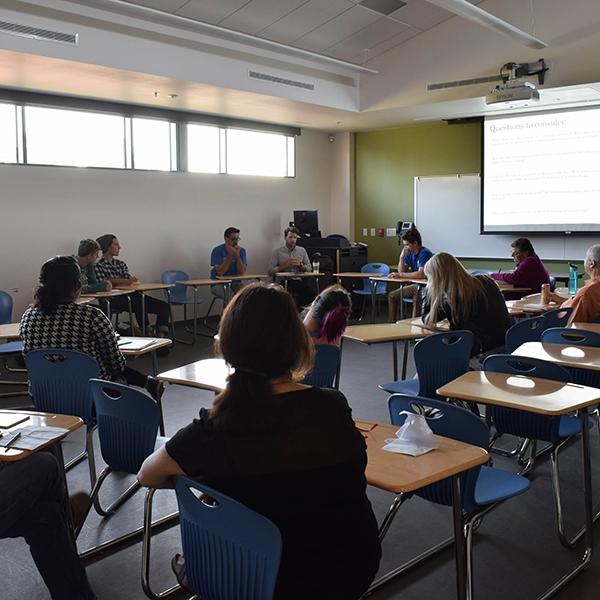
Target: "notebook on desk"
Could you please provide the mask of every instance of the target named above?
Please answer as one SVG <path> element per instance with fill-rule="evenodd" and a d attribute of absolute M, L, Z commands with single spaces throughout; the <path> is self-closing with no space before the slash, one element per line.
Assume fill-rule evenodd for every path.
<path fill-rule="evenodd" d="M 440 332 L 445 332 L 450 330 L 450 326 L 449 321 L 445 319 L 434 324 L 428 324 L 424 323 L 421 317 L 417 317 L 411 320 L 412 325 L 433 331 Z"/>
<path fill-rule="evenodd" d="M 28 415 L 24 415 L 16 413 L 0 413 L 0 427 L 5 429 L 10 428 L 18 424 L 28 420 L 30 418 Z"/>
<path fill-rule="evenodd" d="M 120 349 L 125 350 L 138 351 L 146 348 L 157 342 L 157 338 L 145 338 L 123 337 L 118 341 L 118 345 Z"/>

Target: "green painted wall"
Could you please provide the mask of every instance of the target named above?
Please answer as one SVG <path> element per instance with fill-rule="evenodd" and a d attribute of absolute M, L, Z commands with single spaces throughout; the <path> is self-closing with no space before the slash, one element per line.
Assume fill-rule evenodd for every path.
<path fill-rule="evenodd" d="M 412 221 L 414 209 L 414 176 L 480 173 L 480 125 L 476 123 L 455 125 L 437 123 L 392 129 L 355 133 L 355 240 L 369 244 L 369 260 L 380 260 L 392 264 L 398 263 L 399 247 L 396 237 L 380 237 L 363 236 L 363 229 L 396 227 L 397 221 Z M 475 260 L 463 261 L 467 268 L 511 269 L 515 266 L 510 257 L 510 248 L 507 248 L 507 261 L 487 260 Z M 566 263 L 546 263 L 550 271 L 568 271 Z"/>

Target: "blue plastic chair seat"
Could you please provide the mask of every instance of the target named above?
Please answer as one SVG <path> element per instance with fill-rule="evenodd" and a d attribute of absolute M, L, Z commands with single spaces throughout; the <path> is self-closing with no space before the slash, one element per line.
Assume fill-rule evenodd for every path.
<path fill-rule="evenodd" d="M 19 341 L 15 341 L 7 343 L 3 344 L 0 344 L 0 356 L 5 356 L 13 354 L 19 354 L 23 352 L 23 342 Z"/>
<path fill-rule="evenodd" d="M 477 505 L 484 506 L 504 500 L 520 494 L 526 491 L 530 487 L 530 482 L 528 479 L 500 469 L 482 466 L 479 472 L 476 483 L 474 493 L 474 498 Z"/>
<path fill-rule="evenodd" d="M 578 417 L 571 415 L 566 415 L 560 417 L 558 432 L 558 435 L 560 438 L 564 438 L 581 433 L 581 422 Z M 588 427 L 592 428 L 593 424 L 592 421 L 588 421 Z"/>
<path fill-rule="evenodd" d="M 377 387 L 391 394 L 400 393 L 410 395 L 419 395 L 420 383 L 418 379 L 411 379 L 409 380 L 405 380 L 395 381 L 387 383 L 381 384 Z"/>

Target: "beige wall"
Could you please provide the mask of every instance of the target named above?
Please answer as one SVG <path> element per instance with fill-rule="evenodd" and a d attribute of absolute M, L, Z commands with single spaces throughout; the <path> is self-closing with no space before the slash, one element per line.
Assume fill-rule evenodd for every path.
<path fill-rule="evenodd" d="M 296 179 L 179 173 L 135 172 L 113 170 L 0 165 L 0 200 L 2 208 L 0 244 L 0 288 L 11 292 L 16 304 L 13 318 L 17 319 L 30 301 L 40 266 L 45 259 L 58 253 L 74 253 L 80 238 L 97 236 L 108 232 L 116 234 L 122 243 L 121 257 L 128 263 L 132 272 L 145 281 L 157 281 L 162 271 L 171 268 L 185 269 L 194 277 L 208 277 L 210 249 L 222 241 L 223 230 L 232 224 L 242 229 L 242 242 L 249 256 L 249 272 L 265 273 L 272 248 L 282 243 L 282 230 L 292 218 L 293 208 L 318 208 L 322 234 L 331 233 L 330 208 L 332 148 L 325 133 L 305 131 L 297 140 Z"/>

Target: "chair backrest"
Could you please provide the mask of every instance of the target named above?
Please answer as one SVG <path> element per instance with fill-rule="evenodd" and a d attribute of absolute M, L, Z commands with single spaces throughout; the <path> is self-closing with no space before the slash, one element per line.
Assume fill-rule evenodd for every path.
<path fill-rule="evenodd" d="M 161 278 L 162 283 L 169 284 L 175 284 L 175 287 L 170 289 L 171 301 L 173 303 L 184 303 L 187 299 L 188 291 L 187 287 L 182 284 L 177 284 L 176 281 L 184 281 L 190 279 L 189 274 L 181 270 L 171 269 L 173 270 L 167 270 L 162 273 Z"/>
<path fill-rule="evenodd" d="M 560 327 L 546 329 L 541 336 L 541 341 L 547 343 L 583 346 L 600 347 L 600 334 L 595 332 L 582 329 L 565 328 Z"/>
<path fill-rule="evenodd" d="M 151 397 L 139 390 L 123 385 L 99 379 L 91 379 L 90 385 L 96 413 L 98 433 L 103 459 L 113 470 L 137 475 L 143 462 L 155 449 L 160 418 L 159 409 L 156 403 Z"/>
<path fill-rule="evenodd" d="M 301 383 L 318 387 L 333 387 L 337 372 L 340 364 L 341 352 L 340 348 L 334 345 L 322 344 L 316 344 L 315 349 L 316 353 L 313 368 Z"/>
<path fill-rule="evenodd" d="M 546 327 L 545 315 L 521 320 L 509 328 L 506 333 L 505 340 L 505 348 L 507 353 L 510 353 L 517 349 L 521 344 L 534 341 L 539 341 L 542 333 Z"/>
<path fill-rule="evenodd" d="M 520 437 L 553 442 L 557 441 L 560 422 L 560 417 L 555 417 L 493 406 L 490 411 L 497 433 L 502 434 L 506 433 Z M 507 354 L 489 355 L 484 361 L 483 366 L 484 371 L 502 373 L 518 376 L 519 375 L 548 379 L 563 382 L 571 381 L 571 374 L 565 369 L 559 365 L 543 360 Z"/>
<path fill-rule="evenodd" d="M 361 268 L 361 272 L 364 273 L 380 274 L 385 277 L 390 274 L 390 269 L 389 265 L 382 263 L 367 263 Z M 377 282 L 375 286 L 375 290 L 377 294 L 382 294 L 386 292 L 387 288 L 387 282 Z M 363 291 L 370 291 L 370 281 L 368 278 L 363 280 Z"/>
<path fill-rule="evenodd" d="M 544 328 L 546 329 L 558 327 L 566 327 L 570 316 L 573 310 L 570 306 L 566 308 L 559 308 L 549 311 L 544 314 L 545 322 Z"/>
<path fill-rule="evenodd" d="M 0 290 L 0 324 L 7 324 L 12 322 L 12 318 L 13 300 L 11 296 L 6 292 Z"/>
<path fill-rule="evenodd" d="M 434 434 L 454 439 L 483 448 L 488 451 L 489 441 L 489 430 L 485 422 L 470 411 L 443 401 L 417 396 L 412 396 L 401 394 L 393 394 L 388 399 L 388 406 L 392 424 L 401 426 L 404 422 L 405 416 L 399 413 L 406 411 L 425 416 L 427 422 Z M 452 505 L 451 479 L 446 479 L 420 489 L 416 494 L 436 503 L 446 505 Z M 461 486 L 463 507 L 467 513 L 471 512 L 476 506 L 474 494 L 476 481 L 481 467 L 477 467 L 464 472 L 461 477 Z"/>
<path fill-rule="evenodd" d="M 88 380 L 99 377 L 99 369 L 97 361 L 90 356 L 79 351 L 53 348 L 30 351 L 25 355 L 25 359 L 33 402 L 37 410 L 45 412 L 72 415 L 82 418 L 88 427 L 94 425 L 93 401 Z"/>
<path fill-rule="evenodd" d="M 282 549 L 281 535 L 277 527 L 270 520 L 211 488 L 186 477 L 179 476 L 174 479 L 179 508 L 182 545 L 188 585 L 195 594 L 204 600 L 216 600 L 228 598 L 239 600 L 272 600 L 277 579 Z"/>
<path fill-rule="evenodd" d="M 414 352 L 414 359 L 419 381 L 419 395 L 430 398 L 438 398 L 436 390 L 469 370 L 469 361 L 474 340 L 474 336 L 472 332 L 464 330 L 459 330 L 437 334 L 424 338 L 415 345 Z"/>

